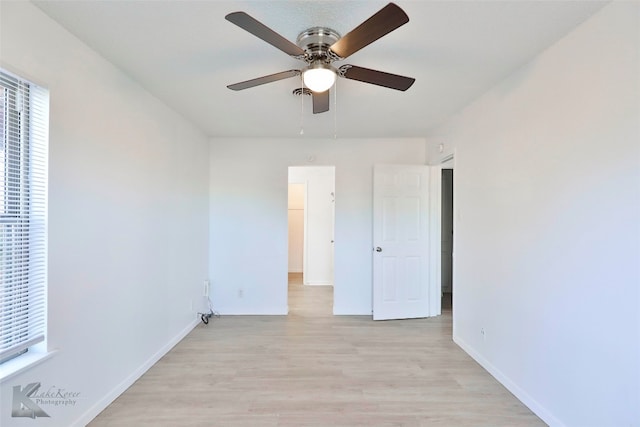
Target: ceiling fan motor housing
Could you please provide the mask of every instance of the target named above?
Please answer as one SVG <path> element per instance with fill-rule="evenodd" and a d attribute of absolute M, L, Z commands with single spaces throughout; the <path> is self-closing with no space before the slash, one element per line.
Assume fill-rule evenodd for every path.
<path fill-rule="evenodd" d="M 310 64 L 316 62 L 330 63 L 338 58 L 331 57 L 329 48 L 341 38 L 340 34 L 334 30 L 326 27 L 312 27 L 299 34 L 296 41 L 298 46 L 305 51 L 305 56 L 304 60 Z"/>

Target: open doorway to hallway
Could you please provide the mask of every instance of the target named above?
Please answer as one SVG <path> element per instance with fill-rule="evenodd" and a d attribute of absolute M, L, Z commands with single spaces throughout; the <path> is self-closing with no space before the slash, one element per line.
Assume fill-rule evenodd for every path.
<path fill-rule="evenodd" d="M 334 254 L 335 185 L 335 166 L 305 166 L 303 167 L 290 167 L 288 175 L 289 193 L 288 209 L 289 227 L 288 302 L 289 313 L 302 316 L 329 315 L 333 314 Z"/>

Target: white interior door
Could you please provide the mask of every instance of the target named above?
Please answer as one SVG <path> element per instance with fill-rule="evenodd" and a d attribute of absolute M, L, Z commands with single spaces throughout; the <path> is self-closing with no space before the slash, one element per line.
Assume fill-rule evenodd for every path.
<path fill-rule="evenodd" d="M 288 273 L 303 273 L 303 268 L 304 231 L 304 214 L 305 184 L 295 184 L 289 184 L 288 191 Z"/>
<path fill-rule="evenodd" d="M 375 165 L 374 170 L 373 219 L 373 320 L 379 320 L 429 317 L 430 311 L 429 232 L 430 228 L 429 201 L 430 170 L 428 166 Z"/>
<path fill-rule="evenodd" d="M 333 248 L 334 230 L 333 220 L 334 210 L 333 195 L 335 191 L 334 167 L 308 167 L 307 192 L 305 210 L 305 258 L 304 285 L 333 285 Z"/>

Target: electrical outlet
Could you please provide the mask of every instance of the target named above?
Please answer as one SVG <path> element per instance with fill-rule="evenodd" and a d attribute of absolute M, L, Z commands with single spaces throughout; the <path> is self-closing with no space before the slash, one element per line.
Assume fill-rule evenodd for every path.
<path fill-rule="evenodd" d="M 238 298 L 243 298 L 244 294 L 244 293 L 243 289 L 239 289 L 238 292 Z"/>
<path fill-rule="evenodd" d="M 481 328 L 480 333 L 482 337 L 483 341 L 484 340 L 486 339 L 486 334 L 484 328 Z"/>
<path fill-rule="evenodd" d="M 208 280 L 206 280 L 204 281 L 203 296 L 208 297 L 209 295 L 209 290 L 210 284 Z"/>

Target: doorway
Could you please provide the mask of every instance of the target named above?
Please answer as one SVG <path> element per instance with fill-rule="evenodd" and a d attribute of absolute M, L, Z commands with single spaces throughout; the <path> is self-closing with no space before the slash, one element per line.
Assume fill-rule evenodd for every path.
<path fill-rule="evenodd" d="M 288 208 L 289 232 L 288 293 L 289 314 L 306 316 L 329 315 L 333 314 L 334 254 L 335 190 L 335 166 L 305 166 L 303 167 L 290 167 L 288 173 Z"/>
<path fill-rule="evenodd" d="M 453 303 L 453 223 L 453 168 L 444 168 L 440 171 L 442 175 L 441 180 L 441 287 L 442 299 L 441 306 L 443 311 L 451 311 Z"/>

